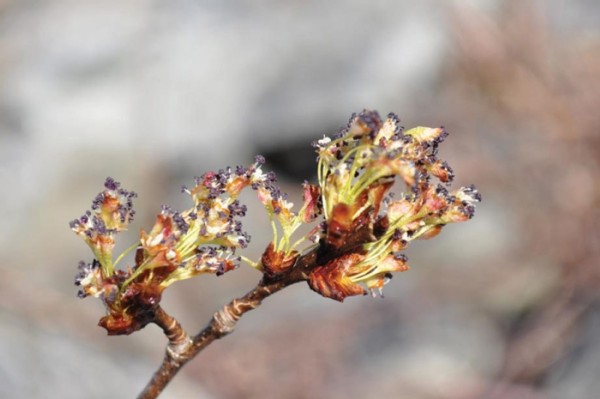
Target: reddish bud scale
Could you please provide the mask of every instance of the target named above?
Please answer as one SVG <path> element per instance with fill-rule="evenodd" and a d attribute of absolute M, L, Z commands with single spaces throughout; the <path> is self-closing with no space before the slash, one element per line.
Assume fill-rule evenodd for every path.
<path fill-rule="evenodd" d="M 344 243 L 347 237 L 352 231 L 351 227 L 353 222 L 352 217 L 352 213 L 349 205 L 342 203 L 340 203 L 335 205 L 332 209 L 331 217 L 330 217 L 327 228 L 327 233 L 325 241 L 327 244 L 335 248 L 341 247 Z"/>
<path fill-rule="evenodd" d="M 136 331 L 146 326 L 153 318 L 154 312 L 159 305 L 164 288 L 159 283 L 171 272 L 159 269 L 155 269 L 152 273 L 148 271 L 139 276 L 130 284 L 126 288 L 118 297 L 113 300 L 106 298 L 105 303 L 107 305 L 108 315 L 101 318 L 98 324 L 107 330 L 108 335 L 126 335 Z M 119 279 L 123 279 L 128 275 L 124 274 Z"/>
<path fill-rule="evenodd" d="M 273 241 L 267 247 L 261 258 L 261 262 L 265 272 L 268 276 L 272 277 L 280 275 L 290 269 L 294 264 L 299 255 L 299 253 L 295 250 L 288 254 L 282 251 L 275 251 Z"/>
<path fill-rule="evenodd" d="M 373 211 L 370 207 L 366 209 L 358 216 L 353 219 L 353 209 L 345 204 L 341 203 L 335 205 L 332 211 L 332 215 L 327 225 L 327 229 L 325 239 L 325 243 L 335 251 L 344 248 L 349 248 L 354 247 L 363 243 L 373 241 L 374 237 L 373 232 L 373 224 L 371 220 Z"/>
<path fill-rule="evenodd" d="M 326 297 L 342 302 L 346 297 L 356 295 L 362 295 L 366 294 L 366 290 L 361 286 L 352 282 L 349 276 L 352 267 L 364 259 L 364 256 L 357 253 L 350 253 L 329 261 L 326 265 L 315 268 L 309 277 L 309 285 L 313 290 Z"/>
<path fill-rule="evenodd" d="M 320 212 L 319 206 L 321 191 L 319 187 L 311 184 L 305 183 L 303 187 L 303 193 L 304 205 L 301 211 L 301 218 L 303 223 L 308 223 L 314 220 Z"/>
<path fill-rule="evenodd" d="M 143 328 L 154 319 L 154 315 L 156 308 L 138 307 L 132 314 L 128 311 L 115 312 L 101 318 L 98 325 L 106 329 L 109 336 L 110 335 L 128 335 Z"/>

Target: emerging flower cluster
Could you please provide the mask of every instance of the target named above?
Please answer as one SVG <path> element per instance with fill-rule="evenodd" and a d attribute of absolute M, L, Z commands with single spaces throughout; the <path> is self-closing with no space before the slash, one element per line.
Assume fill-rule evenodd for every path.
<path fill-rule="evenodd" d="M 208 273 L 219 275 L 236 268 L 241 258 L 263 274 L 268 281 L 282 279 L 293 270 L 301 254 L 300 244 L 309 240 L 317 260 L 304 274 L 311 288 L 323 296 L 342 301 L 348 296 L 371 293 L 382 295 L 382 288 L 392 278 L 392 273 L 408 270 L 406 255 L 401 253 L 411 240 L 435 237 L 446 224 L 468 220 L 474 215 L 474 205 L 482 199 L 473 185 L 450 192 L 446 187 L 452 181 L 453 173 L 447 163 L 437 158 L 438 147 L 448 134 L 443 128 L 419 127 L 404 131 L 393 113 L 383 121 L 375 111 L 364 111 L 351 117 L 349 124 L 333 138 L 325 137 L 314 144 L 318 154 L 318 185 L 303 183 L 303 205 L 297 213 L 292 210 L 293 206 L 275 184 L 275 174 L 261 171 L 265 159 L 259 155 L 249 168 L 239 167 L 205 173 L 196 179 L 194 187 L 181 189 L 191 197 L 194 206 L 181 213 L 164 206 L 150 232 L 141 231 L 139 241 L 112 261 L 116 233 L 126 229 L 134 214 L 132 201 L 136 194 L 124 189 L 111 178 L 106 179 L 105 190 L 95 198 L 90 211 L 71 223 L 71 227 L 92 249 L 94 257 L 91 263 L 80 262 L 76 283 L 80 288 L 79 297 L 93 296 L 101 298 L 108 311 L 99 323 L 111 334 L 128 334 L 143 327 L 153 319 L 164 289 L 177 281 Z M 246 207 L 236 199 L 246 186 L 255 190 L 269 217 L 274 235 L 258 262 L 235 255 L 236 249 L 246 247 L 251 238 L 242 229 L 240 218 L 246 215 Z M 301 226 L 315 221 L 321 214 L 324 219 L 305 236 L 295 240 L 291 237 Z M 125 255 L 135 249 L 135 263 L 131 267 L 115 268 Z M 397 178 L 404 184 L 395 199 L 391 190 Z M 434 183 L 433 178 L 444 184 Z"/>
<path fill-rule="evenodd" d="M 396 115 L 390 114 L 384 122 L 376 112 L 365 111 L 351 118 L 348 126 L 332 139 L 327 136 L 315 143 L 318 154 L 318 175 L 323 211 L 326 221 L 324 236 L 325 245 L 340 254 L 314 270 L 310 276 L 309 284 L 314 290 L 327 297 L 342 301 L 347 296 L 367 293 L 361 282 L 372 294 L 381 293 L 383 287 L 392 277 L 391 273 L 408 270 L 406 258 L 401 252 L 410 241 L 419 238 L 430 238 L 438 234 L 445 224 L 468 220 L 474 215 L 474 203 L 481 201 L 480 195 L 473 186 L 464 187 L 450 193 L 443 185 L 431 183 L 434 176 L 441 182 L 450 184 L 454 174 L 447 163 L 437 158 L 439 144 L 448 136 L 443 128 L 419 127 L 404 131 Z M 397 177 L 406 185 L 399 199 L 392 202 L 390 190 Z"/>
<path fill-rule="evenodd" d="M 78 219 L 71 222 L 70 226 L 91 248 L 95 258 L 91 263 L 80 262 L 76 283 L 80 287 L 79 296 L 84 297 L 89 295 L 101 298 L 107 309 L 107 315 L 100 320 L 100 325 L 108 330 L 108 334 L 127 334 L 142 328 L 152 319 L 164 289 L 174 282 L 205 273 L 222 274 L 237 267 L 240 257 L 234 257 L 236 248 L 246 248 L 250 238 L 243 230 L 239 218 L 245 215 L 247 207 L 236 200 L 242 189 L 248 186 L 267 191 L 274 176 L 263 174 L 260 166 L 264 159 L 258 158 L 256 162 L 248 168 L 240 167 L 206 173 L 196 179 L 193 188 L 182 187 L 182 191 L 190 195 L 195 205 L 183 212 L 177 212 L 165 206 L 157 216 L 155 224 L 149 232 L 141 230 L 140 241 L 129 248 L 113 262 L 114 235 L 126 229 L 134 214 L 132 200 L 137 194 L 120 188 L 120 184 L 108 177 L 104 191 L 97 196 L 92 205 L 92 209 Z M 135 249 L 135 266 L 120 270 L 115 267 L 124 256 Z"/>

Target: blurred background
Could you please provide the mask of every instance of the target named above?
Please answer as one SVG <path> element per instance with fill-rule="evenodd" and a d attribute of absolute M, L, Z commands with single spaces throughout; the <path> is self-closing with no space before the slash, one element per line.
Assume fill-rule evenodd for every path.
<path fill-rule="evenodd" d="M 255 153 L 267 156 L 267 168 L 277 172 L 282 188 L 298 200 L 300 181 L 314 179 L 314 157 L 310 142 L 345 125 L 351 114 L 366 108 L 398 113 L 405 127 L 444 125 L 450 133 L 440 152 L 457 173 L 456 186 L 476 183 L 484 199 L 471 222 L 447 227 L 439 237 L 410 246 L 407 251 L 412 269 L 387 284 L 384 299 L 353 297 L 342 304 L 320 297 L 302 283 L 281 292 L 241 320 L 235 333 L 211 346 L 184 369 L 163 394 L 165 398 L 247 398 L 578 399 L 597 398 L 600 391 L 600 111 L 600 2 L 592 0 L 343 1 L 88 0 L 1 0 L 0 5 L 0 257 L 0 398 L 134 398 L 162 361 L 166 339 L 153 324 L 131 336 L 109 337 L 96 324 L 104 311 L 98 300 L 78 300 L 73 281 L 79 259 L 91 260 L 89 249 L 68 229 L 68 222 L 84 213 L 108 175 L 139 193 L 136 222 L 118 244 L 125 249 L 143 228 L 150 228 L 162 203 L 181 209 L 190 205 L 178 188 L 208 170 L 252 162 Z M 181 283 L 166 291 L 163 304 L 192 333 L 200 330 L 221 305 L 252 288 L 260 275 L 245 266 L 222 277 L 206 276 Z M 257 258 L 271 235 L 265 214 L 256 208 L 244 221 L 254 240 L 246 255 Z"/>

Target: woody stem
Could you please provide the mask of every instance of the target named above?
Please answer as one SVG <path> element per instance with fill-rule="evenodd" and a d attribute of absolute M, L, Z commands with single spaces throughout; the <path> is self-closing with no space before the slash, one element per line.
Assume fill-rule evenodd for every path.
<path fill-rule="evenodd" d="M 270 279 L 263 277 L 256 287 L 240 298 L 234 299 L 214 314 L 207 326 L 191 339 L 176 320 L 159 307 L 156 312 L 154 322 L 162 328 L 169 341 L 163 362 L 137 399 L 151 399 L 156 398 L 184 365 L 214 341 L 223 337 L 233 332 L 238 321 L 245 313 L 258 307 L 264 299 L 288 286 L 307 279 L 309 273 L 316 265 L 316 249 L 299 258 L 294 266 L 289 272 L 278 278 Z"/>

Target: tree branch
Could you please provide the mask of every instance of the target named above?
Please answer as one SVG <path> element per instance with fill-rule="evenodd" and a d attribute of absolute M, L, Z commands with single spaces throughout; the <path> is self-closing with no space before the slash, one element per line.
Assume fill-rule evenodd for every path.
<path fill-rule="evenodd" d="M 288 286 L 307 279 L 309 273 L 317 264 L 317 248 L 300 257 L 299 257 L 294 267 L 287 273 L 278 277 L 269 278 L 265 275 L 256 287 L 243 296 L 235 299 L 216 312 L 206 327 L 191 339 L 178 322 L 158 306 L 153 322 L 163 329 L 169 341 L 163 361 L 160 367 L 154 374 L 152 378 L 138 397 L 138 399 L 154 399 L 160 394 L 181 368 L 215 340 L 223 337 L 234 331 L 237 321 L 246 313 L 258 307 L 264 299 Z"/>
<path fill-rule="evenodd" d="M 181 353 L 185 353 L 193 343 L 190 337 L 177 320 L 168 314 L 159 306 L 156 311 L 154 321 L 155 324 L 162 328 L 169 341 L 167 348 L 167 351 L 172 358 L 177 358 Z"/>

